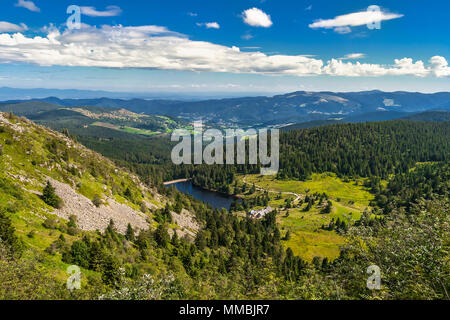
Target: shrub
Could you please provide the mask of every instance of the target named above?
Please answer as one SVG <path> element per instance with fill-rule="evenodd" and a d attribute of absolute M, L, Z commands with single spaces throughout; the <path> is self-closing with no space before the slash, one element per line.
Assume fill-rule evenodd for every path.
<path fill-rule="evenodd" d="M 54 218 L 48 218 L 44 221 L 43 225 L 45 228 L 50 229 L 56 229 L 58 227 L 58 223 L 56 219 Z"/>
<path fill-rule="evenodd" d="M 100 196 L 99 195 L 95 195 L 92 201 L 92 202 L 96 207 L 100 207 L 103 203 L 103 202 Z"/>
<path fill-rule="evenodd" d="M 67 232 L 69 235 L 74 236 L 78 234 L 79 233 L 79 229 L 77 228 L 72 227 L 68 227 Z"/>
<path fill-rule="evenodd" d="M 332 206 L 332 202 L 330 201 L 328 201 L 326 207 L 321 211 L 323 214 L 327 214 L 331 213 L 333 207 Z"/>
<path fill-rule="evenodd" d="M 68 234 L 73 236 L 77 235 L 80 231 L 77 225 L 77 218 L 75 215 L 71 215 L 69 218 L 69 221 L 67 225 L 68 228 L 67 231 Z"/>

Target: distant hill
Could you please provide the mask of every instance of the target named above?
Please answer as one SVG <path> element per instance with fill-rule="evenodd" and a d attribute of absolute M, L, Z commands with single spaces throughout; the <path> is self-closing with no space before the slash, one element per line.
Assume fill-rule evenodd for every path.
<path fill-rule="evenodd" d="M 33 115 L 38 113 L 56 110 L 61 108 L 61 106 L 45 102 L 39 101 L 27 101 L 29 102 L 10 103 L 0 104 L 0 112 L 12 112 L 16 115 L 21 116 Z"/>
<path fill-rule="evenodd" d="M 194 101 L 189 102 L 176 100 L 156 100 L 134 99 L 128 100 L 107 98 L 91 99 L 61 99 L 53 97 L 40 99 L 38 101 L 70 107 L 84 105 L 112 108 L 122 108 L 138 113 L 163 115 L 191 120 L 196 119 L 202 119 L 210 123 L 260 126 L 267 125 L 278 125 L 319 120 L 343 120 L 355 122 L 390 120 L 404 117 L 411 113 L 425 112 L 431 110 L 450 110 L 450 92 L 430 94 L 407 92 L 389 92 L 375 91 L 340 93 L 328 92 L 310 92 L 300 91 L 271 97 L 249 97 Z"/>

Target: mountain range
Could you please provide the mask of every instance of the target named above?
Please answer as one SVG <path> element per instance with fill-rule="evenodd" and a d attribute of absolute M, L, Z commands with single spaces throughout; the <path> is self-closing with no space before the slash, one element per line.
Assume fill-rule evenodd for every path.
<path fill-rule="evenodd" d="M 406 92 L 392 92 L 372 91 L 343 93 L 323 92 L 310 92 L 300 91 L 291 93 L 269 97 L 264 96 L 220 99 L 195 101 L 130 99 L 99 98 L 85 99 L 63 99 L 52 97 L 31 100 L 36 102 L 47 103 L 42 105 L 43 110 L 48 111 L 48 103 L 61 107 L 90 106 L 125 109 L 137 113 L 153 115 L 162 115 L 190 120 L 201 119 L 207 122 L 222 125 L 232 124 L 245 126 L 250 125 L 284 125 L 319 120 L 343 120 L 351 122 L 397 119 L 417 113 L 428 111 L 450 111 L 450 92 L 445 92 L 430 94 Z M 23 106 L 24 100 L 13 100 L 4 102 L 0 109 L 8 105 L 12 108 Z"/>

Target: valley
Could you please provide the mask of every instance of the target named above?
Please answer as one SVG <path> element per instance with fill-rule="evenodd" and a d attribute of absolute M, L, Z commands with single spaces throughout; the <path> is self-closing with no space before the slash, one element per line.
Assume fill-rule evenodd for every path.
<path fill-rule="evenodd" d="M 364 268 L 367 261 L 384 259 L 405 274 L 405 280 L 412 285 L 416 278 L 408 278 L 408 265 L 399 262 L 414 259 L 414 249 L 424 250 L 439 245 L 448 246 L 448 207 L 450 131 L 445 111 L 416 114 L 411 119 L 361 123 L 303 122 L 283 129 L 280 138 L 280 171 L 275 176 L 260 176 L 260 165 L 209 166 L 205 165 L 172 165 L 170 133 L 179 127 L 192 131 L 192 123 L 179 117 L 143 114 L 120 108 L 56 105 L 36 101 L 0 105 L 0 110 L 17 112 L 1 114 L 0 133 L 1 168 L 0 179 L 0 227 L 3 231 L 0 258 L 5 277 L 14 278 L 18 262 L 26 264 L 26 276 L 47 283 L 38 297 L 67 299 L 69 292 L 53 289 L 64 282 L 67 267 L 73 264 L 81 266 L 83 290 L 70 294 L 74 299 L 127 298 L 122 289 L 138 291 L 145 278 L 174 280 L 156 283 L 162 299 L 231 299 L 265 298 L 289 299 L 308 298 L 312 286 L 320 298 L 361 298 L 366 297 L 367 289 L 356 289 L 352 284 L 363 281 L 364 273 L 351 279 L 347 268 Z M 430 257 L 439 279 L 446 278 L 446 252 L 435 252 Z M 395 288 L 396 278 L 387 279 L 388 287 L 377 297 L 398 298 L 405 293 Z M 419 277 L 439 296 L 445 295 L 424 272 Z M 431 238 L 418 232 L 424 224 L 436 229 L 437 237 Z M 399 248 L 389 241 L 398 236 L 407 240 Z M 362 242 L 377 248 L 367 252 L 357 245 Z M 262 217 L 249 217 L 249 212 L 265 209 Z M 0 296 L 8 297 L 9 288 L 4 284 L 0 289 Z M 330 278 L 341 278 L 342 286 L 337 289 Z M 139 298 L 148 299 L 153 297 L 150 293 L 139 291 Z M 206 126 L 222 128 L 228 123 L 210 123 Z M 32 297 L 25 287 L 18 297 Z M 167 180 L 181 185 L 176 188 L 164 184 Z M 415 229 L 414 238 L 403 230 Z M 405 221 L 404 212 L 416 217 Z M 20 256 L 19 260 L 8 258 L 10 254 Z M 41 276 L 36 273 L 39 267 L 45 271 Z M 275 286 L 261 279 L 273 279 Z M 216 200 L 219 194 L 227 203 Z"/>

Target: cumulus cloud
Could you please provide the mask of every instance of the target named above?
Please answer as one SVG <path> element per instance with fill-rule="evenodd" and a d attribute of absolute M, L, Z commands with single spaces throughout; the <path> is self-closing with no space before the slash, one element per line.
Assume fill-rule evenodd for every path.
<path fill-rule="evenodd" d="M 19 25 L 4 21 L 0 21 L 0 32 L 22 32 L 28 30 L 28 27 L 23 23 L 22 23 Z"/>
<path fill-rule="evenodd" d="M 338 16 L 332 19 L 320 19 L 315 21 L 309 25 L 310 28 L 315 29 L 319 28 L 332 29 L 339 33 L 347 33 L 351 32 L 351 27 L 355 27 L 379 22 L 387 20 L 397 19 L 403 17 L 403 15 L 380 11 L 373 11 L 367 10 Z"/>
<path fill-rule="evenodd" d="M 408 75 L 412 76 L 423 77 L 431 74 L 431 68 L 426 68 L 421 60 L 415 62 L 410 58 L 394 59 L 394 65 L 390 66 L 384 66 L 377 64 L 371 64 L 356 62 L 357 63 L 347 62 L 343 62 L 342 60 L 332 59 L 328 63 L 323 69 L 324 74 L 336 76 L 375 76 L 398 75 Z"/>
<path fill-rule="evenodd" d="M 22 0 L 18 0 L 18 2 L 14 5 L 17 7 L 22 7 L 34 12 L 40 12 L 40 8 L 39 8 L 35 5 L 33 1 Z"/>
<path fill-rule="evenodd" d="M 196 23 L 198 27 L 199 26 L 202 27 L 203 26 L 207 28 L 208 29 L 220 29 L 220 27 L 219 23 L 215 22 L 210 22 L 206 23 Z"/>
<path fill-rule="evenodd" d="M 242 52 L 236 47 L 229 47 L 202 41 L 193 41 L 181 35 L 171 32 L 164 27 L 152 26 L 130 27 L 117 27 L 103 26 L 100 28 L 92 27 L 88 29 L 59 31 L 55 30 L 51 32 L 45 37 L 27 37 L 20 33 L 12 34 L 0 34 L 0 62 L 25 62 L 48 66 L 54 65 L 69 66 L 88 66 L 118 68 L 147 68 L 167 70 L 208 71 L 219 72 L 274 74 L 309 75 L 321 74 L 322 61 L 302 56 L 275 55 L 269 56 L 260 52 Z"/>
<path fill-rule="evenodd" d="M 443 77 L 450 76 L 450 68 L 448 67 L 448 63 L 444 57 L 439 56 L 435 56 L 431 58 L 429 62 L 432 64 L 431 71 L 436 77 Z"/>
<path fill-rule="evenodd" d="M 266 13 L 259 9 L 254 7 L 255 8 L 248 9 L 246 10 L 242 13 L 243 21 L 247 24 L 254 27 L 262 27 L 267 28 L 272 26 L 273 24 L 270 15 L 266 14 Z"/>
<path fill-rule="evenodd" d="M 81 13 L 88 16 L 93 17 L 112 17 L 121 15 L 122 11 L 120 7 L 116 6 L 110 6 L 106 7 L 106 10 L 102 11 L 97 11 L 95 7 L 89 6 L 83 6 L 85 7 L 81 7 Z"/>
<path fill-rule="evenodd" d="M 11 63 L 15 62 L 30 63 L 45 66 L 73 66 L 119 68 L 135 68 L 205 72 L 249 73 L 271 75 L 311 76 L 316 75 L 345 76 L 375 76 L 394 75 L 431 76 L 442 77 L 450 75 L 448 64 L 444 57 L 436 56 L 432 57 L 427 66 L 421 61 L 414 61 L 410 58 L 396 59 L 391 66 L 344 61 L 340 59 L 332 59 L 325 64 L 322 60 L 304 55 L 284 55 L 280 54 L 270 55 L 255 51 L 242 51 L 236 46 L 229 47 L 204 41 L 194 41 L 181 34 L 169 30 L 165 27 L 152 25 L 131 27 L 117 26 L 103 26 L 99 28 L 85 25 L 81 30 L 74 30 L 51 28 L 46 37 L 28 37 L 19 32 L 14 34 L 0 33 L 0 63 Z M 362 58 L 362 54 L 349 54 L 348 58 Z"/>

